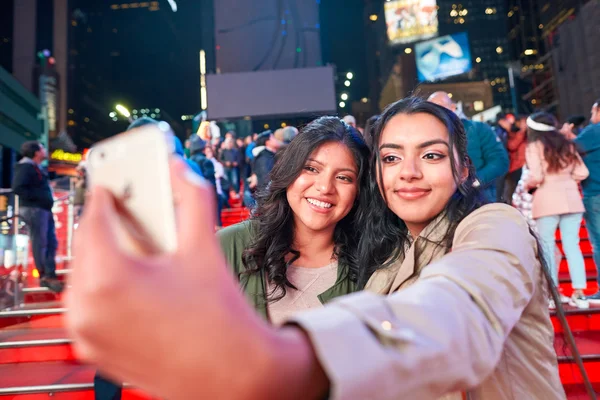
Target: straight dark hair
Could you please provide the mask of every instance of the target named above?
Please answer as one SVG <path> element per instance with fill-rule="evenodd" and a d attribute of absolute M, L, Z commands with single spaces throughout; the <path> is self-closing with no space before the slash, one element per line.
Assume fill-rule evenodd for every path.
<path fill-rule="evenodd" d="M 390 120 L 397 115 L 402 114 L 412 115 L 422 113 L 431 115 L 445 125 L 449 134 L 449 149 L 452 173 L 458 189 L 451 198 L 443 211 L 450 223 L 442 239 L 437 245 L 451 247 L 455 231 L 458 225 L 466 216 L 486 203 L 470 159 L 467 154 L 467 139 L 463 124 L 453 111 L 413 96 L 389 105 L 384 111 L 372 129 L 370 172 L 371 177 L 369 186 L 370 200 L 360 215 L 366 220 L 361 222 L 364 230 L 359 243 L 361 273 L 358 285 L 363 288 L 374 271 L 385 268 L 398 259 L 403 257 L 411 241 L 410 235 L 406 225 L 388 206 L 381 174 L 382 164 L 379 148 L 380 139 L 385 128 Z M 469 170 L 467 178 L 463 181 L 461 172 L 465 166 Z M 458 160 L 452 156 L 456 150 Z"/>
<path fill-rule="evenodd" d="M 20 153 L 23 157 L 32 158 L 34 157 L 36 152 L 37 152 L 41 149 L 41 145 L 40 142 L 36 141 L 25 141 L 27 142 L 23 143 L 20 149 Z"/>
<path fill-rule="evenodd" d="M 347 278 L 356 283 L 359 273 L 357 254 L 358 236 L 362 230 L 357 226 L 358 214 L 358 205 L 368 202 L 368 193 L 365 189 L 368 181 L 368 148 L 359 132 L 352 128 L 336 117 L 322 117 L 307 125 L 290 143 L 285 149 L 278 153 L 276 162 L 270 174 L 270 182 L 266 188 L 256 194 L 257 205 L 253 211 L 251 219 L 254 232 L 252 241 L 242 254 L 242 260 L 249 274 L 256 273 L 266 273 L 267 278 L 274 288 L 268 295 L 268 301 L 273 302 L 282 299 L 289 288 L 296 289 L 287 277 L 287 268 L 300 257 L 300 252 L 293 247 L 295 230 L 293 212 L 287 200 L 287 190 L 301 174 L 311 154 L 323 144 L 334 142 L 343 143 L 352 154 L 358 170 L 358 191 L 355 204 L 350 213 L 337 223 L 334 232 L 334 257 L 338 260 L 340 268 L 347 268 Z"/>
<path fill-rule="evenodd" d="M 555 127 L 554 131 L 538 131 L 528 127 L 528 142 L 531 143 L 539 142 L 543 145 L 544 157 L 548 165 L 548 172 L 557 172 L 575 163 L 580 162 L 578 156 L 577 148 L 573 141 L 568 139 L 556 129 L 558 123 L 553 115 L 543 112 L 534 113 L 530 118 L 534 121 L 550 126 Z"/>

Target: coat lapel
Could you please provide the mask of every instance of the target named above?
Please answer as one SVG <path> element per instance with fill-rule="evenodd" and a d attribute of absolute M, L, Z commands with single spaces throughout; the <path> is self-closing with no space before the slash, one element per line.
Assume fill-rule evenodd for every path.
<path fill-rule="evenodd" d="M 448 249 L 444 246 L 440 246 L 439 243 L 443 238 L 447 231 L 449 224 L 444 215 L 438 215 L 421 233 L 406 252 L 403 259 L 399 259 L 392 263 L 389 267 L 382 269 L 376 271 L 366 285 L 366 290 L 382 294 L 390 294 L 398 290 L 409 281 L 415 281 L 411 278 L 413 275 L 418 276 L 422 268 L 426 267 L 429 263 L 439 258 L 447 253 Z"/>
<path fill-rule="evenodd" d="M 392 293 L 398 290 L 402 284 L 408 280 L 415 272 L 416 267 L 415 252 L 416 246 L 419 238 L 418 238 L 409 249 L 406 254 L 404 259 L 396 275 L 390 288 L 388 293 Z"/>

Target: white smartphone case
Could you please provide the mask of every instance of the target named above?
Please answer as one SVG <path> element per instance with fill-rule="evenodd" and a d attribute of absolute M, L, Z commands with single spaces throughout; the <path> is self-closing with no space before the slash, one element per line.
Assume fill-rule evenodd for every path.
<path fill-rule="evenodd" d="M 173 143 L 170 132 L 163 131 L 159 126 L 149 125 L 138 128 L 103 141 L 93 146 L 88 155 L 88 171 L 91 185 L 99 185 L 110 190 L 121 203 L 143 232 L 146 240 L 150 240 L 152 247 L 163 253 L 174 252 L 177 247 L 175 213 L 170 179 L 169 158 L 172 151 Z"/>

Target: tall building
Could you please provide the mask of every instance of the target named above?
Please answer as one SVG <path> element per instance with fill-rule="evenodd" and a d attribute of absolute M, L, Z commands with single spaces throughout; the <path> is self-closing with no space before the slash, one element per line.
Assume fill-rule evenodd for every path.
<path fill-rule="evenodd" d="M 80 148 L 88 147 L 99 140 L 123 131 L 128 126 L 128 119 L 114 113 L 117 104 L 122 104 L 130 110 L 147 108 L 161 110 L 160 117 L 170 123 L 178 133 L 182 133 L 181 116 L 195 113 L 199 108 L 199 73 L 198 52 L 203 47 L 201 29 L 198 21 L 205 1 L 173 2 L 179 8 L 173 8 L 167 1 L 117 2 L 112 3 L 101 0 L 69 0 L 69 48 L 68 129 L 74 140 Z M 117 115 L 118 121 L 114 121 L 112 115 Z"/>
<path fill-rule="evenodd" d="M 510 0 L 508 17 L 511 27 L 509 38 L 513 44 L 514 58 L 519 61 L 520 73 L 520 83 L 517 94 L 524 111 L 546 110 L 564 118 L 574 115 L 587 115 L 590 107 L 600 91 L 600 67 L 598 63 L 600 56 L 597 50 L 597 44 L 600 38 L 597 22 L 600 18 L 600 6 L 597 2 L 585 0 L 552 0 L 541 3 L 533 0 Z"/>
<path fill-rule="evenodd" d="M 36 18 L 37 0 L 30 0 L 16 1 L 8 0 L 3 2 L 0 11 L 0 187 L 10 187 L 13 166 L 16 160 L 18 150 L 23 142 L 27 140 L 39 140 L 42 134 L 42 124 L 38 117 L 40 113 L 40 103 L 36 95 L 34 70 L 35 60 L 37 22 Z"/>

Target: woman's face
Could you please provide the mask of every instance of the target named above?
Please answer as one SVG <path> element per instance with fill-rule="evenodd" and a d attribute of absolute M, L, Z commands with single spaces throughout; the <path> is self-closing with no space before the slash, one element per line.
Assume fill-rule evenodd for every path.
<path fill-rule="evenodd" d="M 382 133 L 379 144 L 381 167 L 380 172 L 384 187 L 379 189 L 386 195 L 388 207 L 405 222 L 414 238 L 443 210 L 457 188 L 452 172 L 449 150 L 449 134 L 445 125 L 433 116 L 425 113 L 411 114 L 398 114 L 387 123 Z M 465 166 L 462 170 L 464 180 L 468 175 L 468 170 Z M 452 155 L 457 159 L 457 154 Z"/>
<path fill-rule="evenodd" d="M 309 156 L 301 173 L 291 186 L 287 187 L 287 199 L 294 215 L 295 227 L 302 226 L 313 232 L 333 231 L 337 223 L 345 217 L 352 209 L 358 190 L 358 168 L 351 152 L 344 144 L 337 142 L 329 142 L 320 146 Z"/>

